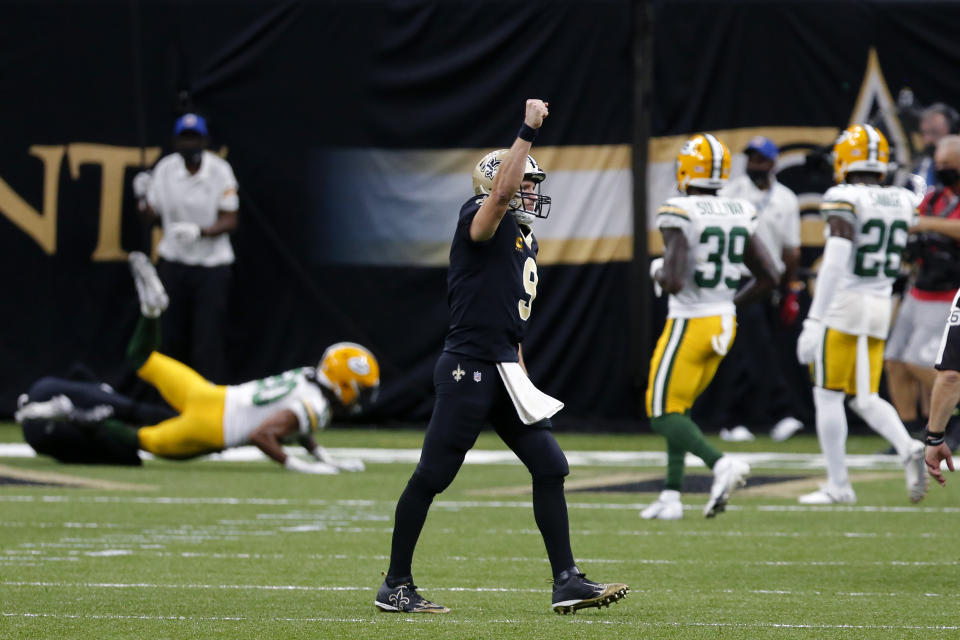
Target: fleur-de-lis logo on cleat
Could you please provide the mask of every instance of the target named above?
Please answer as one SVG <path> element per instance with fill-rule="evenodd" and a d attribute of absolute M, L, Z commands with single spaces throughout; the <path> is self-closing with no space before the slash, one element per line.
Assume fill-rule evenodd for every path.
<path fill-rule="evenodd" d="M 402 610 L 404 605 L 408 605 L 411 599 L 404 594 L 405 586 L 399 586 L 396 593 L 389 595 L 389 601 L 398 609 Z"/>
<path fill-rule="evenodd" d="M 452 371 L 452 375 L 456 382 L 459 382 L 466 372 L 462 369 L 459 364 L 456 369 Z"/>

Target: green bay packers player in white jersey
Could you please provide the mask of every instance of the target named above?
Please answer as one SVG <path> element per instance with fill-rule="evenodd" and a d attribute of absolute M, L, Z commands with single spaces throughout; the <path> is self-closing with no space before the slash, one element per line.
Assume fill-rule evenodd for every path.
<path fill-rule="evenodd" d="M 255 445 L 267 456 L 292 471 L 316 474 L 331 474 L 340 471 L 363 471 L 363 463 L 358 460 L 336 460 L 315 442 L 314 434 L 328 424 L 332 413 L 350 412 L 373 400 L 379 388 L 379 365 L 371 351 L 355 343 L 341 342 L 327 348 L 316 368 L 304 367 L 238 385 L 224 386 L 211 383 L 187 366 L 159 352 L 161 314 L 168 304 L 168 298 L 152 265 L 144 254 L 134 251 L 129 258 L 141 306 L 141 316 L 127 351 L 128 360 L 140 378 L 155 387 L 178 415 L 153 425 L 111 430 L 115 434 L 125 434 L 131 445 L 163 458 L 185 459 L 247 444 Z M 315 458 L 316 462 L 307 462 L 284 452 L 283 444 L 297 442 Z"/>
<path fill-rule="evenodd" d="M 667 446 L 667 474 L 664 490 L 656 501 L 641 513 L 641 518 L 679 519 L 683 514 L 680 498 L 686 452 L 691 452 L 712 469 L 714 478 L 704 515 L 709 518 L 724 510 L 732 490 L 744 484 L 750 468 L 742 461 L 723 454 L 707 442 L 698 426 L 688 417 L 691 406 L 712 380 L 719 364 L 728 351 L 736 334 L 736 305 L 753 301 L 768 292 L 777 281 L 777 271 L 767 251 L 753 235 L 757 217 L 755 208 L 747 201 L 715 195 L 729 177 L 730 155 L 726 146 L 712 134 L 698 134 L 687 141 L 677 157 L 677 186 L 683 196 L 668 199 L 657 211 L 656 223 L 664 239 L 664 257 L 651 263 L 651 275 L 656 286 L 670 294 L 668 317 L 652 358 L 645 402 L 652 429 L 665 437 Z M 737 292 L 744 266 L 756 277 Z"/>
<path fill-rule="evenodd" d="M 878 395 L 884 347 L 890 324 L 892 285 L 900 266 L 900 257 L 915 216 L 916 196 L 904 188 L 881 185 L 887 170 L 890 149 L 883 134 L 870 125 L 855 125 L 845 130 L 834 145 L 834 177 L 837 184 L 824 194 L 821 210 L 828 224 L 828 235 L 816 283 L 815 294 L 797 346 L 798 359 L 811 367 L 818 439 L 826 461 L 828 481 L 818 491 L 799 497 L 802 504 L 854 503 L 856 499 L 844 462 L 847 425 L 843 402 L 852 395 L 850 406 L 866 423 L 892 443 L 905 467 L 907 490 L 911 501 L 918 502 L 925 496 L 929 481 L 925 472 L 923 443 L 910 437 L 895 409 Z"/>

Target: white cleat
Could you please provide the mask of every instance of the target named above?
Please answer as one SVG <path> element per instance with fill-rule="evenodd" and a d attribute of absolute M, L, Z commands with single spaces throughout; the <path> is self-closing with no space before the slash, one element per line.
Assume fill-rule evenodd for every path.
<path fill-rule="evenodd" d="M 663 490 L 660 494 L 657 500 L 640 512 L 640 518 L 647 519 L 680 520 L 683 516 L 683 506 L 680 500 L 680 493 L 675 490 Z"/>
<path fill-rule="evenodd" d="M 134 251 L 129 254 L 128 259 L 139 299 L 142 315 L 149 318 L 157 318 L 168 307 L 169 299 L 162 283 L 159 278 L 153 265 L 144 253 L 138 251 Z"/>
<path fill-rule="evenodd" d="M 785 441 L 804 428 L 804 424 L 796 418 L 792 417 L 786 417 L 777 422 L 771 429 L 770 434 L 771 439 L 775 442 L 780 442 Z"/>
<path fill-rule="evenodd" d="M 48 400 L 39 402 L 28 402 L 15 412 L 15 421 L 21 424 L 27 420 L 59 420 L 63 421 L 70 418 L 74 410 L 74 406 L 71 400 L 65 395 L 56 395 Z"/>
<path fill-rule="evenodd" d="M 754 434 L 744 425 L 738 425 L 730 429 L 724 428 L 720 430 L 719 435 L 722 440 L 733 442 L 746 442 L 755 440 Z"/>
<path fill-rule="evenodd" d="M 746 485 L 746 478 L 749 474 L 750 470 L 749 466 L 743 461 L 724 455 L 715 464 L 713 470 L 714 477 L 709 498 L 703 512 L 705 517 L 712 518 L 724 510 L 731 494 L 736 489 Z"/>
<path fill-rule="evenodd" d="M 856 499 L 855 492 L 849 484 L 843 487 L 839 487 L 829 484 L 823 484 L 819 490 L 801 496 L 797 499 L 800 504 L 811 505 L 856 504 Z"/>
<path fill-rule="evenodd" d="M 903 462 L 905 469 L 906 485 L 910 500 L 914 503 L 920 502 L 926 495 L 929 485 L 929 478 L 924 457 L 925 447 L 924 443 L 911 438 L 909 453 Z"/>

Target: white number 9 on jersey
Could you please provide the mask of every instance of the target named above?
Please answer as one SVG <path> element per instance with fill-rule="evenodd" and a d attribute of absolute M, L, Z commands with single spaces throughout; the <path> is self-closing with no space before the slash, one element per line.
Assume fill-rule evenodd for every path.
<path fill-rule="evenodd" d="M 532 311 L 532 304 L 537 294 L 538 275 L 536 261 L 531 257 L 527 257 L 523 267 L 522 280 L 524 289 L 529 298 L 525 300 L 521 298 L 518 302 L 518 310 L 521 320 L 528 321 Z"/>

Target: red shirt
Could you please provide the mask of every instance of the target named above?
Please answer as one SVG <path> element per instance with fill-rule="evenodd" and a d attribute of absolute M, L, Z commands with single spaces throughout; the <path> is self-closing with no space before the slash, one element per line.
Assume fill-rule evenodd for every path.
<path fill-rule="evenodd" d="M 940 216 L 948 206 L 953 208 L 944 219 L 960 219 L 960 208 L 955 201 L 956 196 L 950 188 L 945 187 L 940 193 L 938 198 L 934 201 L 937 191 L 933 190 L 926 194 L 918 209 L 918 213 L 922 216 Z M 921 290 L 914 287 L 910 289 L 911 295 L 918 300 L 931 301 L 952 302 L 957 290 L 949 291 L 931 291 Z"/>

